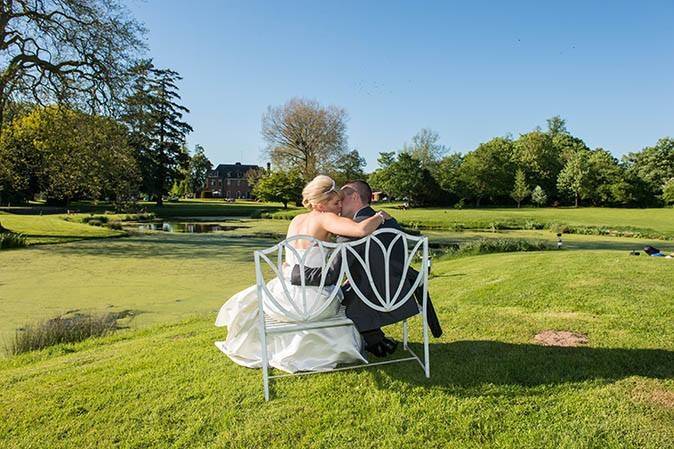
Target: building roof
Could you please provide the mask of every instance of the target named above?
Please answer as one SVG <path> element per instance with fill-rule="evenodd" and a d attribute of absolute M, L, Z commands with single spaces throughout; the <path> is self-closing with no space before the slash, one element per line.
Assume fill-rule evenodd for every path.
<path fill-rule="evenodd" d="M 246 172 L 252 169 L 259 169 L 260 167 L 256 165 L 245 165 L 238 162 L 234 164 L 220 164 L 208 175 L 210 176 L 227 177 L 227 173 L 235 173 L 229 177 L 245 177 Z M 240 173 L 240 175 L 236 176 L 236 173 Z"/>

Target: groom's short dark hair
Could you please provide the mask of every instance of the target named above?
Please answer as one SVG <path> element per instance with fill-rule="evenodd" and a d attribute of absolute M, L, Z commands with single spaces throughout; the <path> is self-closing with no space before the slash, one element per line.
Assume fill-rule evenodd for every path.
<path fill-rule="evenodd" d="M 355 191 L 359 196 L 362 202 L 366 204 L 370 204 L 372 196 L 372 190 L 368 183 L 362 180 L 352 180 L 347 182 L 344 186 L 345 188 L 349 188 Z"/>

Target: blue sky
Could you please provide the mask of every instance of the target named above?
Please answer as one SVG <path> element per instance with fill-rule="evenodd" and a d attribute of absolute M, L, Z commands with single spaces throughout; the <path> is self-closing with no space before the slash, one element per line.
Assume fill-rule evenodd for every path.
<path fill-rule="evenodd" d="M 280 105 L 296 95 L 345 108 L 349 116 L 347 131 L 350 145 L 368 160 L 368 169 L 375 169 L 378 152 L 398 149 L 424 126 L 439 132 L 442 144 L 464 154 L 494 136 L 525 133 L 555 114 L 566 118 L 568 129 L 592 147 L 602 146 L 618 156 L 655 143 L 659 137 L 674 136 L 674 2 L 567 1 L 563 2 L 415 2 L 283 1 L 273 2 L 198 0 L 191 2 L 172 0 L 129 1 L 130 10 L 147 26 L 149 52 L 158 66 L 176 69 L 184 78 L 180 86 L 184 104 L 192 110 L 188 120 L 195 130 L 188 138 L 189 145 L 202 144 L 213 164 L 235 162 L 262 163 L 261 117 L 269 105 Z"/>

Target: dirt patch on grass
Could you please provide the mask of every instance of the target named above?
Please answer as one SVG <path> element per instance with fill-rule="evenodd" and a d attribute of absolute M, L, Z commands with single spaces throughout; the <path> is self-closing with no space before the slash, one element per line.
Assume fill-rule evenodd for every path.
<path fill-rule="evenodd" d="M 582 333 L 567 331 L 545 330 L 535 335 L 534 340 L 538 343 L 547 346 L 574 347 L 588 344 L 588 337 Z"/>
<path fill-rule="evenodd" d="M 649 382 L 649 383 L 636 386 L 632 391 L 632 397 L 635 401 L 643 403 L 652 404 L 668 409 L 673 410 L 674 408 L 674 391 L 666 390 L 653 382 Z"/>
<path fill-rule="evenodd" d="M 669 409 L 674 409 L 674 392 L 665 390 L 656 390 L 651 393 L 649 398 L 651 402 L 655 403 Z"/>

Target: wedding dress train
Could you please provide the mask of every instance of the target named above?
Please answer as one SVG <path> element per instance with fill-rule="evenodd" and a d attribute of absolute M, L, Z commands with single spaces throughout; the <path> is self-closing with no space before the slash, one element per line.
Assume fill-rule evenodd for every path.
<path fill-rule="evenodd" d="M 367 362 L 362 353 L 362 339 L 355 327 L 351 325 L 331 328 L 314 329 L 267 335 L 267 345 L 269 366 L 288 372 L 329 370 L 342 363 Z M 227 326 L 228 334 L 224 341 L 215 342 L 216 346 L 236 363 L 246 367 L 257 368 L 261 367 L 261 344 L 259 332 L 259 312 L 257 286 L 253 285 L 235 294 L 222 306 L 216 319 L 216 326 Z M 305 286 L 307 304 L 309 311 L 314 303 L 317 309 L 328 300 L 331 294 L 337 286 L 326 286 L 322 288 Z M 283 285 L 277 277 L 267 283 L 267 288 L 277 302 L 288 310 L 292 310 L 287 298 L 283 293 Z M 296 262 L 292 253 L 286 252 L 286 265 L 282 274 L 291 297 L 300 297 L 299 286 L 292 286 L 289 279 L 292 267 Z M 336 316 L 343 297 L 339 290 L 329 305 L 311 320 L 317 321 Z M 322 257 L 319 248 L 312 247 L 305 250 L 297 250 L 301 257 L 306 251 L 305 267 L 321 267 Z M 289 321 L 287 317 L 278 311 L 272 302 L 265 295 L 263 306 L 266 314 L 278 321 Z"/>

